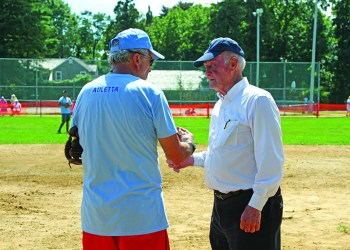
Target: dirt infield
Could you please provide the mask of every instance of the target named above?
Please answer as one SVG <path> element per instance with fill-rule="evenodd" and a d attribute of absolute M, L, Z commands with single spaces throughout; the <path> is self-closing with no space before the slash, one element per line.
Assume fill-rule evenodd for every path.
<path fill-rule="evenodd" d="M 0 163 L 0 249 L 81 249 L 80 208 L 82 180 L 82 168 L 74 166 L 71 170 L 63 158 L 63 145 L 0 145 L 1 158 Z M 350 174 L 349 164 L 350 156 L 350 146 L 285 146 L 286 160 L 284 167 L 285 176 L 282 185 L 282 190 L 284 198 L 284 212 L 282 228 L 282 249 L 325 249 L 350 249 L 350 190 L 349 186 Z M 208 233 L 212 203 L 212 192 L 206 188 L 203 182 L 203 171 L 199 168 L 187 168 L 178 175 L 166 167 L 163 152 L 161 158 L 164 186 L 164 194 L 168 216 L 170 224 L 169 233 L 172 250 L 209 250 Z"/>

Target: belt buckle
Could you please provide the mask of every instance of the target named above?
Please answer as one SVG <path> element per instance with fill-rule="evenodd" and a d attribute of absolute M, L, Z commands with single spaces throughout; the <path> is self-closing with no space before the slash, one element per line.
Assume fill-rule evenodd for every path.
<path fill-rule="evenodd" d="M 217 192 L 214 193 L 216 197 L 222 200 L 224 200 L 224 198 L 223 198 L 221 193 L 215 193 Z"/>

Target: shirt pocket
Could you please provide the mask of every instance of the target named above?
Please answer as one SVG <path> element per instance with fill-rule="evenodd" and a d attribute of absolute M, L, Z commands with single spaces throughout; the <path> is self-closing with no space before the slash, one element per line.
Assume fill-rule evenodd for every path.
<path fill-rule="evenodd" d="M 237 143 L 238 134 L 239 130 L 239 122 L 237 121 L 229 121 L 225 123 L 223 128 L 221 128 L 220 135 L 217 140 L 217 146 L 221 146 L 222 147 L 232 145 L 236 145 Z"/>

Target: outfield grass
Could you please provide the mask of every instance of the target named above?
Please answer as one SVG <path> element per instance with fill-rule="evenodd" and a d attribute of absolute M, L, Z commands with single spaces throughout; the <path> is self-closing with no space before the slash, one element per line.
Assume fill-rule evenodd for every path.
<path fill-rule="evenodd" d="M 302 117 L 282 117 L 282 124 L 283 140 L 284 144 L 297 145 L 350 145 L 350 117 L 332 117 L 334 118 L 321 117 L 317 118 L 313 117 L 308 118 Z M 68 136 L 65 134 L 55 134 L 61 121 L 61 116 L 22 116 L 12 117 L 6 116 L 0 118 L 0 144 L 64 144 Z M 185 127 L 195 134 L 195 143 L 206 145 L 208 141 L 208 130 L 210 119 L 196 117 L 192 118 L 184 117 L 175 117 L 174 119 L 177 126 Z"/>

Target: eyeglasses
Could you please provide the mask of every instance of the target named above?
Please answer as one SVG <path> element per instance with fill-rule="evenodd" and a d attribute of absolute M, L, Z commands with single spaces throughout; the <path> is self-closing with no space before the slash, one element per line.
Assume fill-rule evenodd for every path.
<path fill-rule="evenodd" d="M 155 60 L 151 58 L 149 62 L 150 66 L 152 66 L 154 61 Z"/>
<path fill-rule="evenodd" d="M 148 55 L 146 55 L 138 51 L 131 50 L 127 50 L 131 53 L 133 53 L 138 54 L 145 58 L 149 58 Z M 149 61 L 149 65 L 152 66 L 154 61 L 155 60 L 151 57 Z"/>

